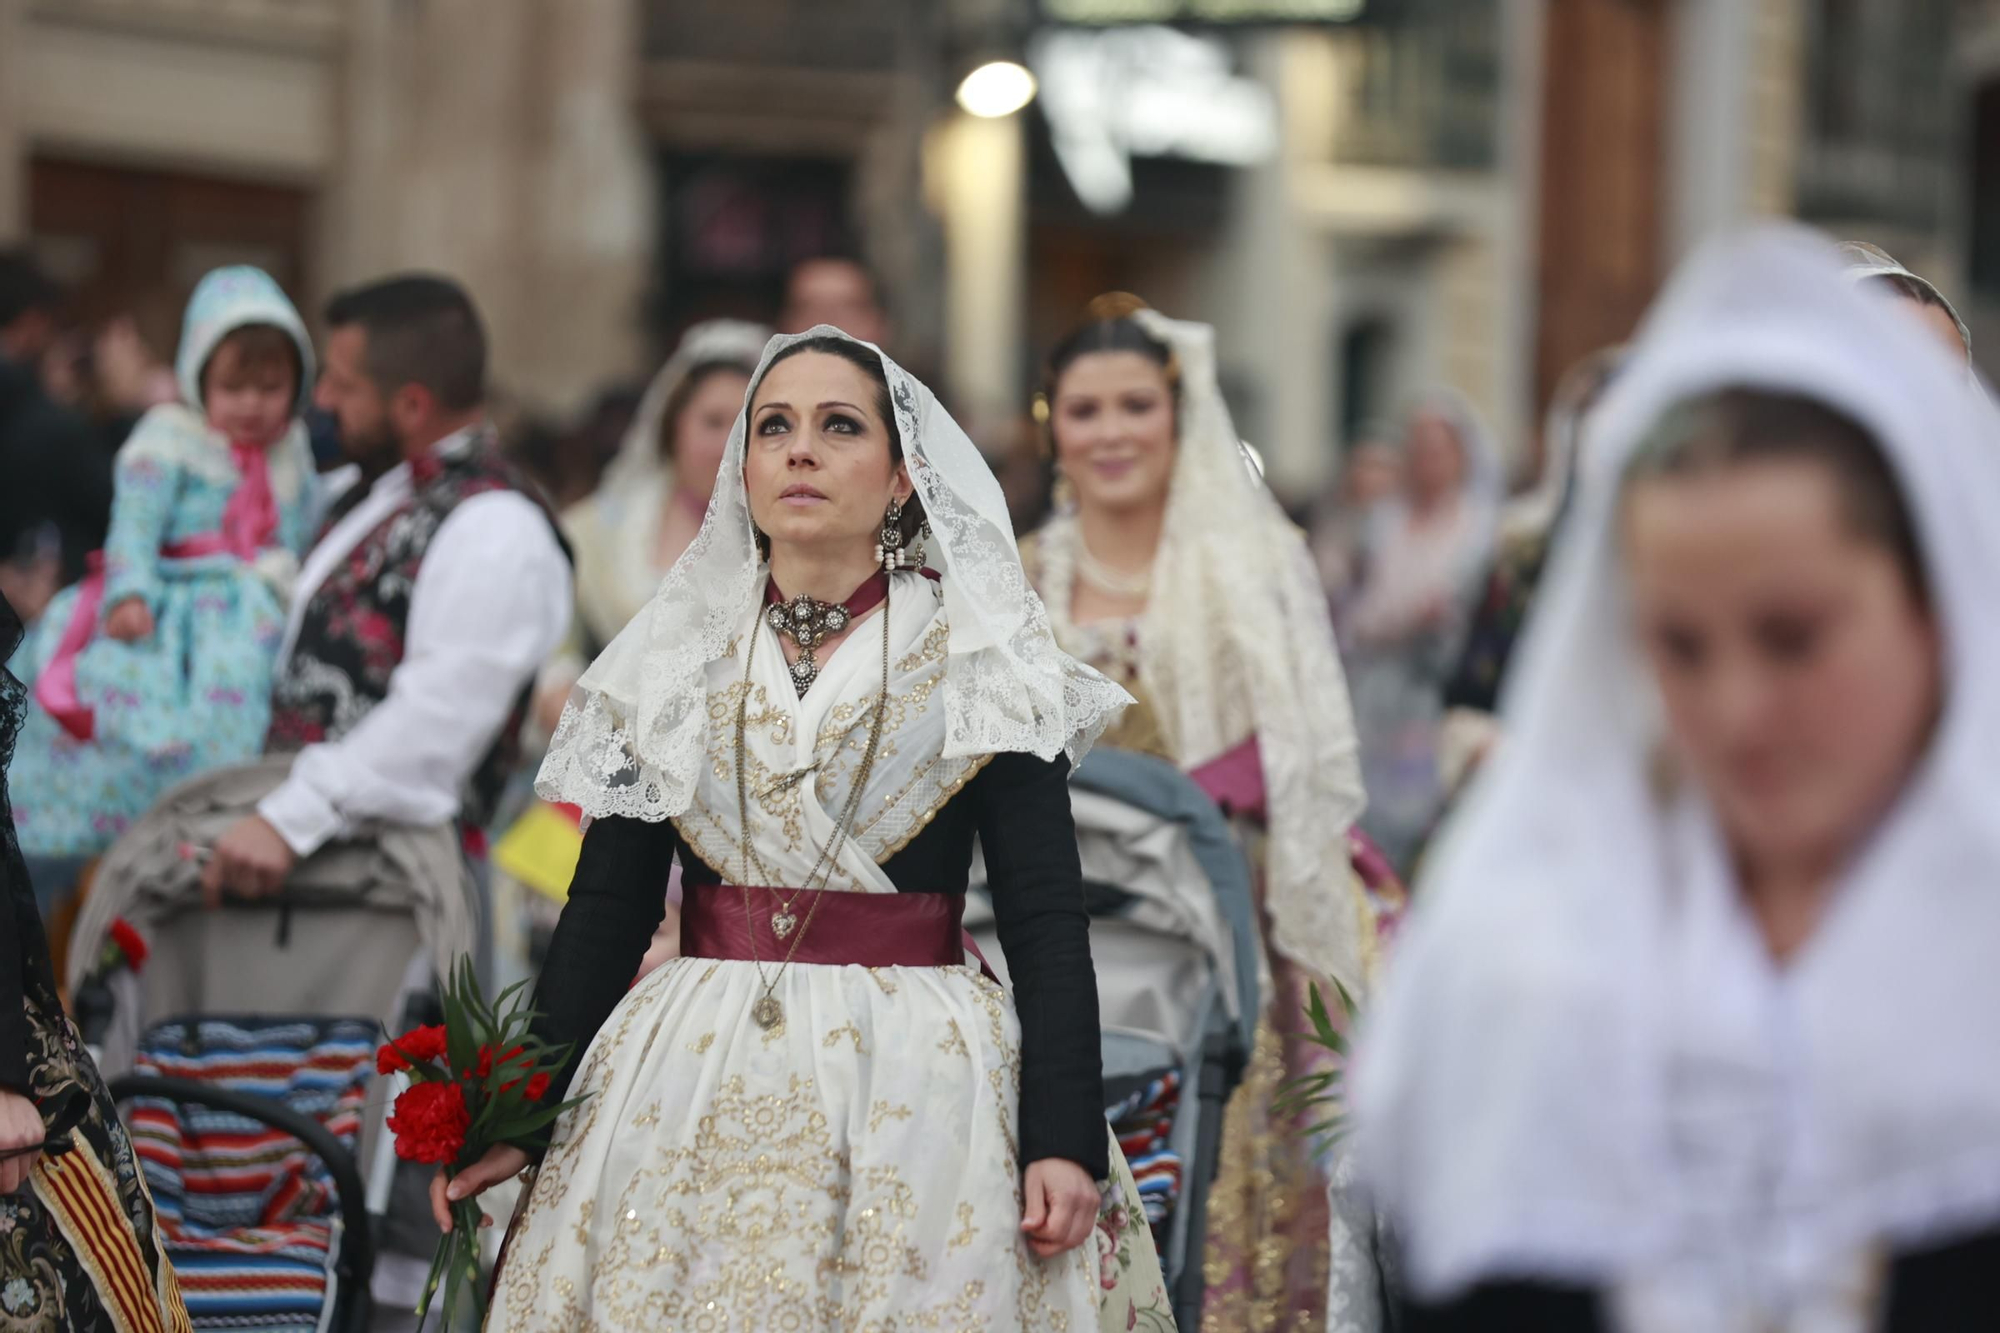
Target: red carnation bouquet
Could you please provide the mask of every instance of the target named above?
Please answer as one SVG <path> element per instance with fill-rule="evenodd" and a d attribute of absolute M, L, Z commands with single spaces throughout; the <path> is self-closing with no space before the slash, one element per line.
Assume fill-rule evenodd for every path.
<path fill-rule="evenodd" d="M 486 1001 L 468 960 L 462 960 L 442 992 L 445 1023 L 417 1028 L 385 1043 L 378 1051 L 377 1071 L 384 1075 L 406 1073 L 413 1084 L 398 1096 L 387 1122 L 397 1154 L 405 1160 L 442 1166 L 450 1176 L 502 1143 L 532 1149 L 542 1147 L 554 1119 L 583 1099 L 546 1104 L 552 1080 L 568 1059 L 570 1046 L 552 1047 L 529 1030 L 536 1013 L 521 1001 L 527 982 L 510 987 L 493 1003 Z M 417 1313 L 420 1326 L 441 1285 L 443 1290 L 443 1326 L 453 1328 L 461 1293 L 468 1291 L 478 1323 L 484 1320 L 484 1302 L 478 1271 L 479 1204 L 475 1197 L 452 1204 L 454 1228 L 441 1239 Z"/>

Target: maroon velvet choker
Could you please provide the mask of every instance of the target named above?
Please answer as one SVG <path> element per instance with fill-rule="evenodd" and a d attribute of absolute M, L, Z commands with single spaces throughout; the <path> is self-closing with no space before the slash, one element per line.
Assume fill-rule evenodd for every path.
<path fill-rule="evenodd" d="M 803 595 L 786 599 L 773 579 L 766 583 L 767 621 L 776 632 L 796 643 L 801 651 L 798 659 L 789 670 L 798 694 L 803 697 L 820 672 L 815 650 L 830 637 L 844 631 L 855 619 L 885 600 L 888 589 L 888 574 L 877 572 L 843 602 L 828 603 Z"/>

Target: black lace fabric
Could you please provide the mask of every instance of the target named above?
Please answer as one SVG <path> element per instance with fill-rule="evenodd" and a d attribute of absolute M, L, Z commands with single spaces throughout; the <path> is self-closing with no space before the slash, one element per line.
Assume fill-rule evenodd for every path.
<path fill-rule="evenodd" d="M 4 667 L 19 645 L 24 635 L 24 625 L 19 615 L 4 596 L 0 596 L 0 813 L 6 816 L 0 827 L 0 842 L 4 842 L 5 857 L 10 863 L 16 858 L 14 833 L 5 775 L 10 766 L 25 707 L 27 688 Z"/>
<path fill-rule="evenodd" d="M 28 697 L 27 688 L 5 667 L 24 635 L 23 621 L 9 602 L 0 595 L 0 914 L 8 928 L 0 946 L 0 1087 L 22 1090 L 28 1087 L 26 1005 L 30 998 L 54 998 L 54 986 L 41 919 L 16 837 L 7 780 Z"/>
<path fill-rule="evenodd" d="M 116 1220 L 94 1239 L 86 1256 L 60 1228 L 35 1187 L 0 1197 L 0 1330 L 66 1329 L 87 1333 L 114 1333 L 131 1325 L 113 1312 L 117 1304 L 147 1303 L 164 1328 L 186 1328 L 172 1317 L 180 1307 L 157 1240 L 153 1211 L 133 1150 L 96 1070 L 61 1007 L 40 912 L 18 846 L 6 779 L 29 697 L 26 687 L 4 665 L 23 639 L 24 625 L 14 608 L 0 596 L 0 915 L 0 1088 L 32 1099 L 40 1110 L 48 1138 L 66 1141 L 74 1154 L 94 1159 L 107 1192 L 102 1201 Z M 142 1264 L 143 1288 L 123 1291 L 115 1302 L 100 1280 L 109 1253 Z"/>

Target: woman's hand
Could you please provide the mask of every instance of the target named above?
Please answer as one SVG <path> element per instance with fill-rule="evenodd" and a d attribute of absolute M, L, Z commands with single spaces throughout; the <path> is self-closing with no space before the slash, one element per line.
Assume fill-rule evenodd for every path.
<path fill-rule="evenodd" d="M 443 1233 L 452 1230 L 451 1204 L 477 1196 L 490 1187 L 518 1174 L 526 1168 L 530 1159 L 524 1150 L 509 1145 L 500 1145 L 490 1149 L 476 1162 L 448 1178 L 442 1169 L 433 1177 L 430 1192 L 434 1218 Z M 491 1217 L 482 1217 L 482 1226 L 491 1224 Z"/>
<path fill-rule="evenodd" d="M 149 638 L 154 633 L 155 625 L 150 609 L 142 598 L 134 596 L 123 600 L 110 611 L 105 621 L 105 632 L 109 637 L 124 642 L 136 642 Z"/>
<path fill-rule="evenodd" d="M 42 1143 L 45 1129 L 39 1112 L 32 1101 L 14 1092 L 0 1089 L 0 1154 Z M 22 1188 L 39 1156 L 38 1151 L 0 1157 L 0 1195 L 14 1194 Z"/>
<path fill-rule="evenodd" d="M 1080 1246 L 1094 1229 L 1101 1201 L 1098 1189 L 1086 1171 L 1076 1163 L 1057 1157 L 1032 1162 L 1026 1173 L 1024 1185 L 1024 1214 L 1022 1229 L 1035 1253 L 1046 1260 Z"/>

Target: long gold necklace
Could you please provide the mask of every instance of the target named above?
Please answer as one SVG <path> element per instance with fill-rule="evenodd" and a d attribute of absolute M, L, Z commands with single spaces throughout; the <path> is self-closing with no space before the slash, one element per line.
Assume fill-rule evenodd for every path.
<path fill-rule="evenodd" d="M 819 856 L 800 888 L 788 900 L 780 895 L 780 905 L 769 919 L 774 935 L 781 940 L 798 930 L 775 975 L 766 977 L 757 948 L 754 909 L 747 884 L 752 875 L 752 855 L 745 774 L 747 754 L 747 704 L 758 635 L 753 628 L 745 657 L 744 679 L 735 720 L 735 761 L 741 843 L 739 886 L 743 897 L 753 963 L 763 990 L 751 1008 L 752 1019 L 767 1032 L 783 1022 L 783 1009 L 774 992 L 805 938 L 831 877 L 837 855 L 845 843 L 878 753 L 889 693 L 890 636 L 890 601 L 885 589 L 882 607 L 882 678 L 864 758 L 852 782 L 849 797 L 831 838 L 820 849 Z M 791 909 L 800 894 L 813 889 L 815 877 L 821 881 L 802 926 Z"/>

